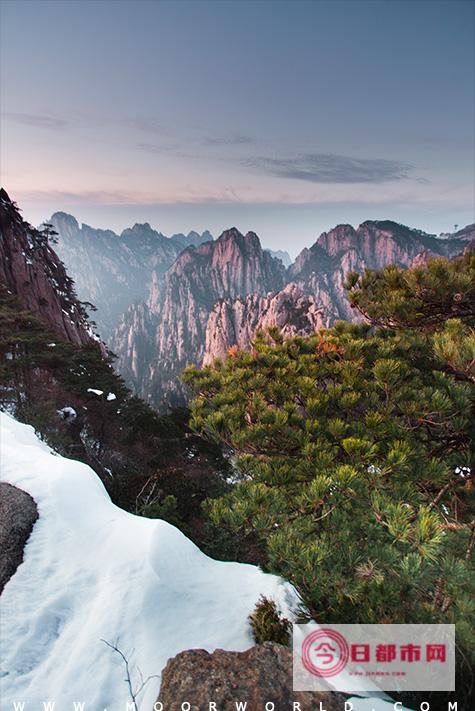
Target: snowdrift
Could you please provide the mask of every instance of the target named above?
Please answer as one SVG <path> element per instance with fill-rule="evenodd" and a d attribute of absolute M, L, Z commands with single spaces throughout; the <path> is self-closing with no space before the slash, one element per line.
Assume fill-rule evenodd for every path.
<path fill-rule="evenodd" d="M 3 708 L 13 708 L 12 701 L 26 701 L 26 708 L 43 708 L 43 701 L 56 701 L 55 711 L 72 710 L 74 701 L 86 701 L 86 709 L 123 709 L 129 700 L 123 662 L 101 639 L 115 644 L 127 654 L 137 686 L 139 667 L 144 677 L 160 674 L 168 658 L 188 648 L 244 650 L 253 644 L 247 619 L 261 593 L 274 599 L 285 614 L 290 614 L 289 606 L 295 603 L 295 593 L 289 584 L 250 565 L 214 561 L 206 556 L 176 528 L 163 521 L 146 519 L 132 515 L 114 506 L 99 479 L 87 465 L 56 455 L 36 437 L 32 428 L 19 423 L 6 414 L 0 412 L 1 479 L 27 491 L 38 504 L 39 518 L 25 548 L 24 560 L 0 597 L 0 633 L 3 651 L 0 672 L 0 696 Z M 158 694 L 159 678 L 153 678 L 138 698 L 140 708 L 150 711 Z"/>
<path fill-rule="evenodd" d="M 55 702 L 54 711 L 73 711 L 75 702 L 85 703 L 84 711 L 120 711 L 130 701 L 123 660 L 102 640 L 115 645 L 128 657 L 134 689 L 149 675 L 155 675 L 137 698 L 139 711 L 151 711 L 159 689 L 161 672 L 168 658 L 186 649 L 197 648 L 243 651 L 253 645 L 247 618 L 261 594 L 275 600 L 283 614 L 291 618 L 298 601 L 293 587 L 276 576 L 263 573 L 256 566 L 216 561 L 207 557 L 177 529 L 166 522 L 137 517 L 114 506 L 96 474 L 87 465 L 60 457 L 37 438 L 32 427 L 16 422 L 10 415 L 0 412 L 0 479 L 27 491 L 37 503 L 39 516 L 25 549 L 23 561 L 0 596 L 0 635 L 2 654 L 0 669 L 1 710 L 15 708 L 14 704 L 25 702 L 24 711 L 43 709 L 44 702 Z M 381 699 L 352 698 L 354 711 L 391 711 L 392 706 Z"/>

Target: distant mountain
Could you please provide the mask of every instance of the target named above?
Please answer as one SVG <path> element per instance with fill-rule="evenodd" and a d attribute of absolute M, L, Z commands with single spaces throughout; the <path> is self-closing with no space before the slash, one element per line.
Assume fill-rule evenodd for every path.
<path fill-rule="evenodd" d="M 213 241 L 213 237 L 210 232 L 206 230 L 201 234 L 194 231 L 191 231 L 186 235 L 182 233 L 173 234 L 170 239 L 178 248 L 181 251 L 189 246 L 198 246 L 204 242 L 209 241 Z"/>
<path fill-rule="evenodd" d="M 269 252 L 273 257 L 279 259 L 284 265 L 287 269 L 292 263 L 292 259 L 287 251 L 279 250 L 275 251 L 268 249 L 264 250 Z"/>
<path fill-rule="evenodd" d="M 390 264 L 408 267 L 419 254 L 424 253 L 428 256 L 443 256 L 452 257 L 463 252 L 466 242 L 456 237 L 440 239 L 433 235 L 390 221 L 365 221 L 356 230 L 350 225 L 339 225 L 330 231 L 322 233 L 313 246 L 302 251 L 288 271 L 289 279 L 298 284 L 305 292 L 315 295 L 317 301 L 326 311 L 328 324 L 337 319 L 355 320 L 355 315 L 348 303 L 344 286 L 348 272 L 353 271 L 360 272 L 367 268 L 379 269 Z"/>
<path fill-rule="evenodd" d="M 441 233 L 440 237 L 452 239 L 459 239 L 470 242 L 475 240 L 475 222 L 453 233 Z"/>
<path fill-rule="evenodd" d="M 178 379 L 179 372 L 189 363 L 209 363 L 216 357 L 224 357 L 230 347 L 249 348 L 257 330 L 277 325 L 286 336 L 310 333 L 341 318 L 353 321 L 356 317 L 347 300 L 344 285 L 348 272 L 381 267 L 390 264 L 408 266 L 416 259 L 427 259 L 430 255 L 453 256 L 462 252 L 467 243 L 469 230 L 465 230 L 463 240 L 459 235 L 444 239 L 389 221 L 366 221 L 355 230 L 351 225 L 340 225 L 321 235 L 312 247 L 304 249 L 286 271 L 282 263 L 261 247 L 257 236 L 253 233 L 243 236 L 235 228 L 224 233 L 216 242 L 185 250 L 165 275 L 161 286 L 152 287 L 148 303 L 131 307 L 122 319 L 113 341 L 113 349 L 119 356 L 119 369 L 138 392 L 157 407 L 185 402 L 185 393 Z"/>
<path fill-rule="evenodd" d="M 79 226 L 74 217 L 57 212 L 50 221 L 58 234 L 56 249 L 76 281 L 79 296 L 96 304 L 98 329 L 118 358 L 118 369 L 133 389 L 157 408 L 185 403 L 186 393 L 178 377 L 185 365 L 205 363 L 226 355 L 229 347 L 249 348 L 257 330 L 277 324 L 286 335 L 309 333 L 338 319 L 354 320 L 358 318 L 348 304 L 344 286 L 348 272 L 394 264 L 402 266 L 423 263 L 432 255 L 456 256 L 475 238 L 475 226 L 470 225 L 452 235 L 437 236 L 390 221 L 365 221 L 357 229 L 350 225 L 339 225 L 320 236 L 312 246 L 303 250 L 291 265 L 288 253 L 263 250 L 256 233 L 242 234 L 235 228 L 225 231 L 215 242 L 209 232 L 176 234 L 169 238 L 151 228 L 148 223 L 137 224 L 118 235 L 108 230 L 97 230 L 85 225 Z"/>
<path fill-rule="evenodd" d="M 51 331 L 57 334 L 61 340 L 78 345 L 86 345 L 100 340 L 94 334 L 87 320 L 86 313 L 76 294 L 73 282 L 66 273 L 64 266 L 49 244 L 49 237 L 45 232 L 34 228 L 23 220 L 17 206 L 13 203 L 4 189 L 0 189 L 0 287 L 8 293 L 17 297 L 24 308 L 40 318 Z"/>
<path fill-rule="evenodd" d="M 225 232 L 215 241 L 187 248 L 169 269 L 161 285 L 152 286 L 147 304 L 130 307 L 119 326 L 112 344 L 113 351 L 119 355 L 118 368 L 141 395 L 156 405 L 164 401 L 171 405 L 184 403 L 184 391 L 177 377 L 187 364 L 201 362 L 204 355 L 208 318 L 218 299 L 234 299 L 252 294 L 264 294 L 279 290 L 285 285 L 286 272 L 282 263 L 263 250 L 257 236 L 252 231 L 243 236 L 235 227 Z"/>
<path fill-rule="evenodd" d="M 147 300 L 153 279 L 160 280 L 182 250 L 190 245 L 198 245 L 214 238 L 207 231 L 201 235 L 195 232 L 174 235 L 169 238 L 151 228 L 149 223 L 137 224 L 118 235 L 110 230 L 96 229 L 85 224 L 79 225 L 74 217 L 63 212 L 57 212 L 48 220 L 58 234 L 55 249 L 74 279 L 79 297 L 83 300 L 92 302 L 97 308 L 95 319 L 101 337 L 108 343 L 121 317 L 132 302 Z"/>

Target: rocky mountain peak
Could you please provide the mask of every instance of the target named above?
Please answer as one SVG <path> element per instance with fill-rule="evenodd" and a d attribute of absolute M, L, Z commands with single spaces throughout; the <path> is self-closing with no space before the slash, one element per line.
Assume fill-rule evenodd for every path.
<path fill-rule="evenodd" d="M 206 230 L 201 234 L 191 229 L 186 235 L 182 233 L 178 233 L 171 235 L 170 240 L 181 250 L 182 250 L 191 245 L 198 246 L 204 242 L 213 241 L 214 238 L 208 230 Z"/>
<path fill-rule="evenodd" d="M 215 241 L 209 232 L 178 233 L 168 238 L 153 230 L 149 223 L 136 224 L 118 236 L 113 233 L 81 226 L 75 239 L 59 236 L 60 255 L 72 271 L 81 286 L 81 297 L 99 304 L 98 319 L 102 318 L 101 329 L 118 358 L 119 369 L 138 393 L 159 408 L 183 403 L 186 395 L 179 378 L 181 370 L 190 363 L 210 362 L 215 355 L 224 356 L 231 344 L 248 349 L 257 329 L 275 325 L 289 335 L 309 333 L 342 318 L 352 321 L 358 318 L 347 302 L 345 285 L 348 272 L 383 267 L 389 264 L 408 266 L 415 260 L 427 259 L 432 255 L 453 256 L 462 252 L 473 234 L 469 226 L 443 239 L 389 220 L 366 220 L 357 227 L 342 223 L 325 232 L 286 269 L 278 254 L 263 249 L 256 232 L 241 233 L 235 226 L 225 230 Z"/>
<path fill-rule="evenodd" d="M 347 224 L 342 224 L 337 226 L 328 232 L 322 233 L 318 239 L 316 244 L 324 250 L 328 255 L 333 256 L 353 245 L 356 237 L 356 232 L 352 226 Z"/>
<path fill-rule="evenodd" d="M 475 223 L 471 223 L 473 224 L 468 225 L 461 229 L 450 235 L 451 238 L 455 239 L 459 239 L 467 241 L 473 241 L 475 238 Z"/>
<path fill-rule="evenodd" d="M 111 230 L 97 229 L 85 224 L 79 225 L 74 217 L 58 211 L 49 219 L 58 234 L 56 250 L 70 272 L 75 276 L 79 298 L 94 303 L 97 308 L 94 316 L 101 336 L 108 344 L 122 316 L 132 304 L 147 300 L 153 293 L 155 298 L 165 273 L 182 251 L 190 244 L 199 244 L 209 238 L 209 233 L 199 234 L 195 232 L 167 237 L 153 228 L 149 222 L 137 223 L 118 234 Z"/>
<path fill-rule="evenodd" d="M 221 299 L 245 298 L 248 294 L 261 295 L 278 291 L 286 285 L 286 271 L 282 263 L 263 250 L 257 235 L 251 231 L 244 235 L 235 227 L 223 232 L 218 239 L 186 248 L 166 272 L 162 285 L 153 281 L 147 305 L 148 313 L 137 313 L 138 307 L 133 307 L 127 315 L 124 323 L 119 326 L 112 348 L 118 354 L 134 353 L 135 362 L 139 362 L 143 353 L 154 354 L 150 367 L 143 377 L 139 390 L 142 394 L 156 402 L 164 399 L 172 404 L 183 403 L 183 390 L 178 377 L 183 368 L 190 362 L 201 362 L 204 354 L 208 319 L 215 303 Z M 152 325 L 153 333 L 131 332 L 140 323 Z M 126 373 L 127 363 L 119 359 L 119 366 Z"/>
<path fill-rule="evenodd" d="M 214 249 L 214 263 L 220 261 L 224 263 L 233 261 L 237 259 L 260 258 L 263 252 L 258 236 L 253 232 L 249 232 L 244 235 L 234 228 L 224 231 L 216 241 Z"/>
<path fill-rule="evenodd" d="M 63 264 L 49 243 L 47 234 L 43 231 L 36 229 L 23 220 L 17 207 L 11 200 L 3 188 L 0 192 L 0 286 L 9 293 L 15 295 L 24 306 L 43 321 L 47 327 L 57 334 L 58 338 L 71 343 L 82 345 L 94 343 L 99 340 L 93 333 L 82 304 L 77 298 L 73 282 L 67 274 Z"/>
<path fill-rule="evenodd" d="M 300 335 L 307 335 L 314 332 L 325 324 L 325 314 L 312 295 L 305 294 L 302 288 L 291 282 L 280 291 L 264 295 L 252 294 L 234 299 L 222 299 L 215 303 L 207 322 L 203 363 L 208 365 L 216 358 L 224 358 L 230 346 L 235 346 L 243 350 L 249 349 L 258 330 L 264 330 L 277 326 L 285 338 Z"/>
<path fill-rule="evenodd" d="M 148 239 L 152 238 L 159 239 L 166 239 L 164 235 L 151 227 L 150 223 L 147 222 L 143 223 L 135 223 L 132 227 L 124 229 L 121 233 L 120 236 L 121 239 Z"/>
<path fill-rule="evenodd" d="M 56 226 L 61 225 L 61 231 L 68 230 L 72 234 L 78 233 L 80 227 L 75 217 L 67 213 L 63 212 L 56 212 L 51 216 L 50 223 Z"/>

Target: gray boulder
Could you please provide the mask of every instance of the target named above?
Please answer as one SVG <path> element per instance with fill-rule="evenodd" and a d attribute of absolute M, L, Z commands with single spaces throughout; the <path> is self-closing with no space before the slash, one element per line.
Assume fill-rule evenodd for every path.
<path fill-rule="evenodd" d="M 162 703 L 164 711 L 180 711 L 182 703 L 187 702 L 191 705 L 190 711 L 208 711 L 210 702 L 215 702 L 218 711 L 236 711 L 235 702 L 247 702 L 248 710 L 264 709 L 267 702 L 275 703 L 275 711 L 293 709 L 292 702 L 300 702 L 300 711 L 317 711 L 320 707 L 328 711 L 341 711 L 344 707 L 344 697 L 337 693 L 294 692 L 292 688 L 292 654 L 289 648 L 272 642 L 267 642 L 262 645 L 257 645 L 244 652 L 233 652 L 217 650 L 211 654 L 201 649 L 184 651 L 169 660 L 162 674 L 161 690 L 157 701 Z"/>
<path fill-rule="evenodd" d="M 0 482 L 0 594 L 8 581 L 13 575 L 22 561 L 24 547 L 31 533 L 34 524 L 38 517 L 38 510 L 35 502 L 28 493 L 7 483 Z"/>

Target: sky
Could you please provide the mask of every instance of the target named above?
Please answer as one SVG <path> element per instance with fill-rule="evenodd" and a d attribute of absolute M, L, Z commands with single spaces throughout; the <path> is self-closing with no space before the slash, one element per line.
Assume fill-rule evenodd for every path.
<path fill-rule="evenodd" d="M 60 209 L 93 226 L 121 230 L 137 222 L 148 222 L 165 234 L 209 229 L 215 236 L 228 227 L 256 231 L 267 248 L 286 249 L 293 255 L 338 223 L 358 224 L 367 219 L 391 219 L 438 234 L 474 222 L 475 142 L 475 4 L 470 0 L 293 0 L 269 0 L 0 0 L 0 168 L 2 185 L 23 210 L 24 217 L 36 225 Z"/>

